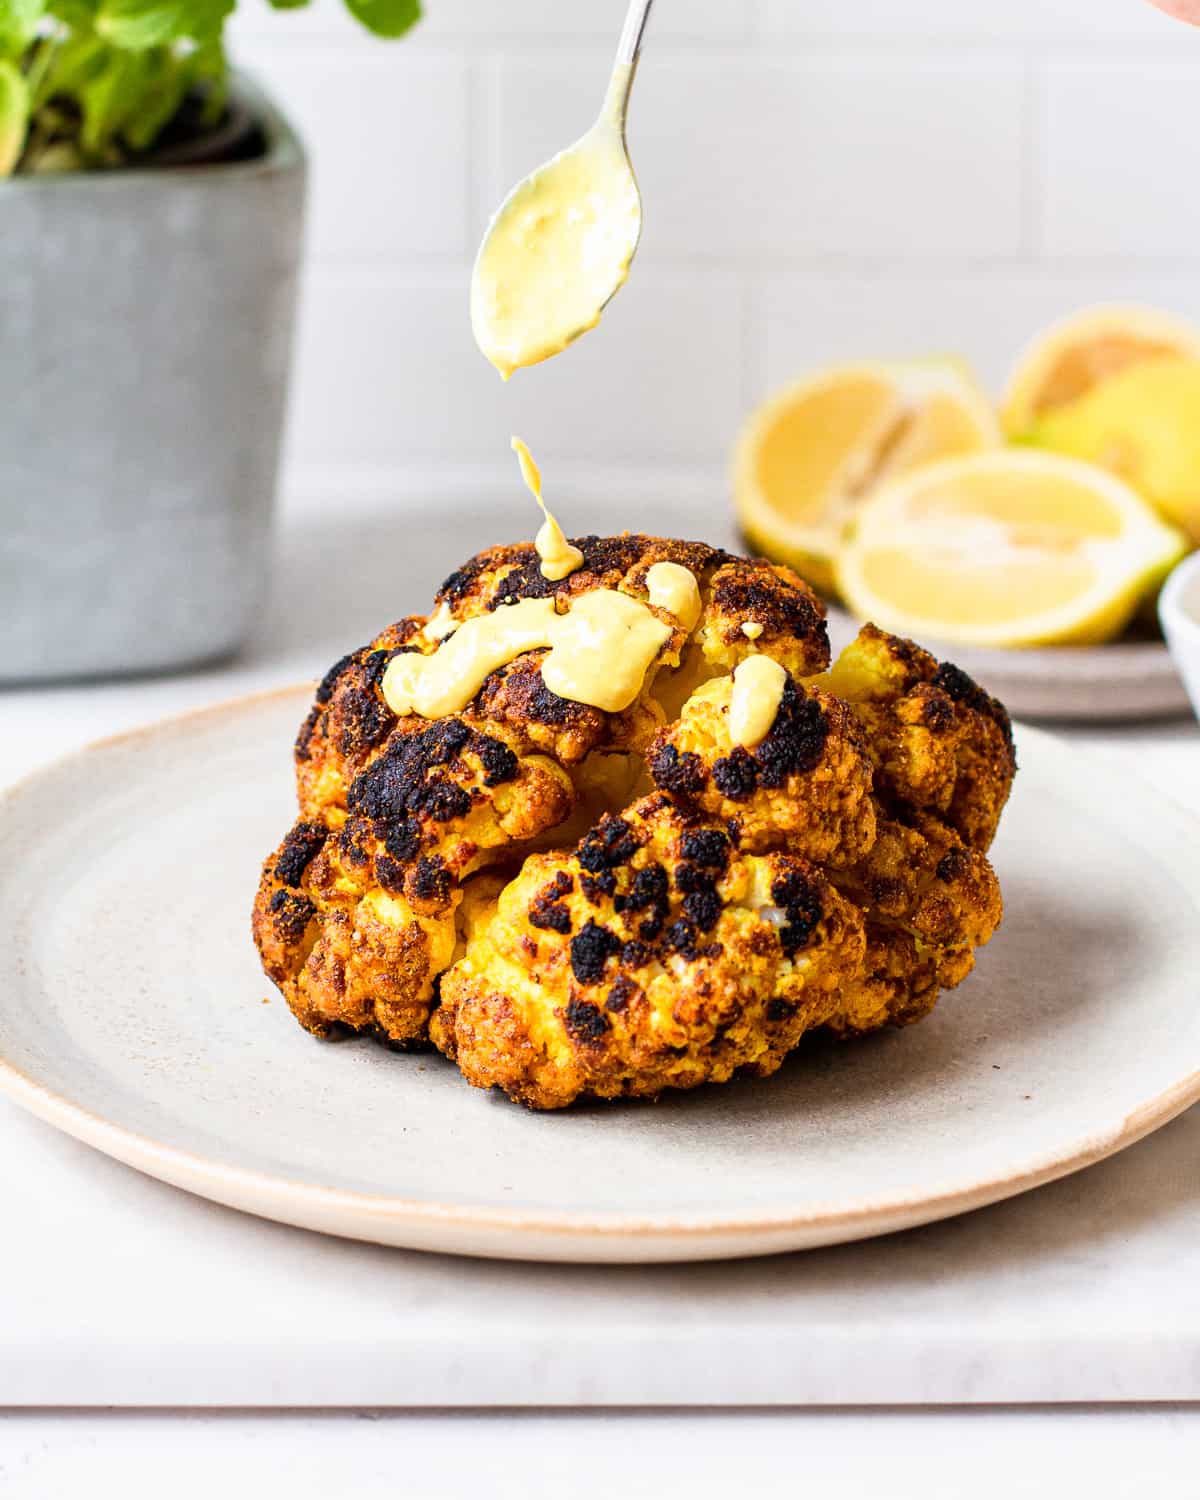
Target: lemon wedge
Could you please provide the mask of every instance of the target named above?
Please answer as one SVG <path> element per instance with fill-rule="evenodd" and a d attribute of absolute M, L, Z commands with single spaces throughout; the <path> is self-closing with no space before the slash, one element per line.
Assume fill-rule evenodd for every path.
<path fill-rule="evenodd" d="M 1092 644 L 1112 639 L 1127 624 L 1143 596 L 1161 580 L 1186 549 L 1180 533 L 1163 524 L 1131 488 L 1102 469 L 1072 459 L 1026 450 L 1001 450 L 927 466 L 877 492 L 860 508 L 854 534 L 838 560 L 838 585 L 854 612 L 895 633 L 967 644 L 1014 647 L 1056 644 Z"/>
<path fill-rule="evenodd" d="M 1084 309 L 1050 326 L 1035 338 L 1018 359 L 1008 381 L 1001 412 L 1003 431 L 1011 440 L 1025 440 L 1034 424 L 1051 412 L 1075 402 L 1104 381 L 1144 363 L 1172 356 L 1200 358 L 1200 331 L 1168 313 L 1139 305 L 1109 304 Z"/>
<path fill-rule="evenodd" d="M 1031 445 L 1096 463 L 1121 477 L 1169 521 L 1183 528 L 1194 545 L 1200 545 L 1200 359 L 1167 356 L 1134 365 L 1104 380 L 1079 398 L 1050 412 L 1034 424 L 1024 441 Z"/>
<path fill-rule="evenodd" d="M 788 563 L 820 589 L 829 590 L 835 585 L 835 561 L 849 525 L 864 497 L 882 483 L 942 458 L 978 452 L 999 443 L 998 425 L 988 401 L 962 365 L 949 359 L 837 366 L 788 388 L 768 400 L 746 423 L 736 447 L 733 477 L 734 501 L 740 524 L 750 545 L 775 560 Z"/>

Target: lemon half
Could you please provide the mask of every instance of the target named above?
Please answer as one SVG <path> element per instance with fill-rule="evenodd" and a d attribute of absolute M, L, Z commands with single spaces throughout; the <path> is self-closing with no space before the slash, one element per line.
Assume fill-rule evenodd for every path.
<path fill-rule="evenodd" d="M 1078 400 L 1106 380 L 1143 363 L 1172 356 L 1200 358 L 1200 332 L 1186 322 L 1160 310 L 1132 304 L 1107 304 L 1086 308 L 1055 323 L 1038 335 L 1020 356 L 1010 376 L 1002 405 L 1001 420 L 1005 435 L 1016 441 L 1025 440 L 1037 420 Z"/>
<path fill-rule="evenodd" d="M 1200 359 L 1165 357 L 1135 365 L 1105 380 L 1088 393 L 1036 421 L 1025 440 L 1031 445 L 1098 464 L 1119 476 L 1148 501 L 1164 519 L 1183 528 L 1194 545 L 1200 545 Z"/>
<path fill-rule="evenodd" d="M 1105 642 L 1123 630 L 1146 592 L 1157 585 L 1186 549 L 1181 534 L 1164 524 L 1128 485 L 1095 466 L 1050 454 L 1021 450 L 1000 450 L 931 465 L 885 487 L 865 502 L 838 565 L 838 585 L 856 613 L 895 633 L 979 645 L 1014 647 Z"/>
<path fill-rule="evenodd" d="M 847 529 L 863 499 L 879 485 L 936 460 L 987 449 L 999 442 L 999 428 L 988 401 L 962 366 L 948 359 L 897 363 L 869 363 L 839 366 L 783 390 L 765 403 L 747 422 L 736 448 L 733 481 L 735 508 L 749 544 L 767 556 L 791 565 L 818 588 L 828 590 L 835 585 L 835 562 Z"/>

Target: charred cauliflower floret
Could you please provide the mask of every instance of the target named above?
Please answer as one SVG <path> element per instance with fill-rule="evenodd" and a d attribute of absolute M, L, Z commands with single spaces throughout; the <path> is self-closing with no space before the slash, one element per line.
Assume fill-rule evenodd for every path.
<path fill-rule="evenodd" d="M 880 817 L 876 840 L 867 856 L 839 878 L 846 889 L 851 890 L 870 914 L 905 927 L 924 942 L 944 947 L 979 946 L 988 941 L 1001 917 L 1001 903 L 998 882 L 985 854 L 966 846 L 954 830 L 929 815 L 912 815 L 909 824 Z"/>
<path fill-rule="evenodd" d="M 656 786 L 689 799 L 711 816 L 736 824 L 740 843 L 753 850 L 783 849 L 831 865 L 849 864 L 866 853 L 874 842 L 876 815 L 872 792 L 872 769 L 860 745 L 858 727 L 845 705 L 828 695 L 788 678 L 772 728 L 759 744 L 750 749 L 731 743 L 729 721 L 732 678 L 722 676 L 702 686 L 683 707 L 680 718 L 652 743 L 647 762 Z"/>
<path fill-rule="evenodd" d="M 334 663 L 318 686 L 312 707 L 297 736 L 294 748 L 298 800 L 303 817 L 337 827 L 344 820 L 347 790 L 356 776 L 364 769 L 396 726 L 396 718 L 384 700 L 381 683 L 393 653 L 416 639 L 426 621 L 415 615 L 387 628 L 374 642 Z"/>
<path fill-rule="evenodd" d="M 434 1042 L 470 1080 L 538 1108 L 558 1108 L 579 1097 L 634 1097 L 775 1070 L 806 1031 L 848 1036 L 917 1019 L 966 974 L 1001 918 L 1000 892 L 986 854 L 1016 769 L 1007 714 L 962 672 L 869 625 L 831 667 L 824 613 L 814 593 L 789 569 L 670 539 L 627 535 L 575 539 L 584 563 L 560 582 L 546 580 L 532 545 L 495 546 L 472 559 L 443 583 L 430 615 L 403 619 L 327 673 L 295 745 L 300 819 L 264 865 L 253 924 L 264 967 L 310 1032 L 368 1031 L 401 1046 Z M 616 712 L 558 695 L 546 684 L 548 649 L 520 649 L 461 692 L 458 711 L 432 719 L 393 711 L 385 691 L 390 663 L 408 652 L 431 658 L 462 625 L 534 599 L 521 618 L 554 623 L 595 590 L 617 590 L 654 617 L 640 689 Z M 772 684 L 764 734 L 732 710 L 743 679 Z M 397 671 L 406 684 L 430 673 L 406 661 Z M 522 647 L 549 637 L 510 635 Z M 421 703 L 407 688 L 392 703 Z"/>
<path fill-rule="evenodd" d="M 866 624 L 820 683 L 847 702 L 866 732 L 863 740 L 877 773 L 880 791 L 908 808 L 928 810 L 947 821 L 972 848 L 988 850 L 1012 785 L 1016 767 L 1011 725 L 1007 711 L 953 664 L 939 664 L 933 656 L 910 642 Z"/>
<path fill-rule="evenodd" d="M 829 644 L 824 610 L 817 598 L 791 569 L 781 565 L 751 564 L 740 558 L 721 566 L 712 576 L 710 596 L 696 638 L 706 662 L 719 671 L 730 672 L 747 656 L 758 650 L 778 661 L 794 677 L 805 678 L 821 672 L 829 664 Z"/>
<path fill-rule="evenodd" d="M 838 1038 L 860 1037 L 885 1026 L 903 1026 L 922 1019 L 933 1007 L 940 993 L 936 957 L 925 949 L 907 932 L 866 920 L 866 953 L 860 971 L 842 992 L 838 1011 L 825 1024 L 825 1030 Z"/>
<path fill-rule="evenodd" d="M 860 1035 L 886 1024 L 903 1025 L 920 1019 L 932 1009 L 940 991 L 958 986 L 974 968 L 976 949 L 989 941 L 1003 917 L 999 883 L 984 853 L 965 844 L 952 828 L 927 815 L 915 815 L 909 825 L 880 817 L 877 840 L 869 855 L 849 872 L 838 872 L 838 888 L 862 910 L 866 919 L 867 953 L 861 973 L 845 991 L 839 1012 L 825 1025 L 839 1035 Z"/>
<path fill-rule="evenodd" d="M 424 1038 L 436 980 L 453 958 L 456 914 L 466 876 L 568 818 L 575 796 L 565 771 L 545 756 L 517 754 L 501 733 L 484 734 L 457 716 L 430 724 L 411 718 L 392 735 L 384 749 L 352 783 L 339 829 L 301 820 L 265 864 L 254 912 L 254 931 L 268 974 L 280 987 L 302 1026 L 321 1035 L 335 1027 L 376 1030 L 397 1043 Z"/>
<path fill-rule="evenodd" d="M 468 945 L 465 956 L 443 980 L 441 1004 L 431 1024 L 433 1038 L 475 1085 L 502 1087 L 511 1097 L 539 1108 L 558 1108 L 584 1093 L 596 1097 L 655 1095 L 664 1089 L 725 1080 L 740 1068 L 765 1076 L 776 1069 L 804 1031 L 835 1014 L 840 988 L 858 973 L 866 947 L 861 916 L 810 863 L 781 854 L 761 856 L 741 854 L 721 828 L 686 815 L 667 795 L 655 793 L 619 816 L 607 815 L 571 854 L 535 855 L 501 895 L 495 916 Z"/>

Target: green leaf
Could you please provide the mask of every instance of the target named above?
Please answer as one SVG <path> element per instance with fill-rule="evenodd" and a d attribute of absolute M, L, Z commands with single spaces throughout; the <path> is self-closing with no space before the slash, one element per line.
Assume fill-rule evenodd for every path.
<path fill-rule="evenodd" d="M 225 19 L 234 7 L 234 0 L 102 0 L 96 19 L 96 31 L 115 46 L 128 51 L 144 51 L 163 44 L 186 39 L 203 41 L 219 35 Z"/>
<path fill-rule="evenodd" d="M 280 10 L 290 10 L 304 8 L 310 4 L 310 0 L 269 0 L 269 3 L 273 9 Z"/>
<path fill-rule="evenodd" d="M 422 11 L 420 0 L 346 0 L 347 9 L 367 29 L 379 37 L 394 38 L 404 35 L 421 17 Z"/>
<path fill-rule="evenodd" d="M 122 134 L 133 150 L 146 150 L 152 145 L 162 130 L 176 114 L 192 82 L 193 74 L 189 59 L 177 58 L 168 52 L 158 69 L 143 91 L 136 112 L 128 117 Z"/>
<path fill-rule="evenodd" d="M 34 37 L 45 10 L 45 0 L 0 0 L 0 47 L 20 57 Z"/>
<path fill-rule="evenodd" d="M 215 125 L 221 118 L 227 105 L 229 89 L 229 71 L 228 60 L 221 39 L 217 37 L 199 46 L 189 59 L 192 85 L 200 87 L 206 96 L 203 117 L 206 124 Z"/>
<path fill-rule="evenodd" d="M 47 7 L 48 13 L 81 36 L 91 33 L 99 0 L 48 0 Z"/>
<path fill-rule="evenodd" d="M 56 97 L 75 97 L 83 85 L 102 71 L 110 51 L 108 47 L 89 33 L 54 43 L 52 52 L 34 90 L 33 111 L 39 115 L 47 102 Z"/>
<path fill-rule="evenodd" d="M 146 88 L 148 59 L 143 52 L 113 52 L 107 65 L 99 76 L 81 88 L 79 94 L 83 115 L 80 142 L 83 151 L 94 159 L 103 160 L 111 154 L 115 136 L 139 107 Z"/>
<path fill-rule="evenodd" d="M 11 61 L 0 61 L 0 177 L 11 176 L 20 158 L 24 145 L 29 122 L 29 92 L 24 77 Z"/>

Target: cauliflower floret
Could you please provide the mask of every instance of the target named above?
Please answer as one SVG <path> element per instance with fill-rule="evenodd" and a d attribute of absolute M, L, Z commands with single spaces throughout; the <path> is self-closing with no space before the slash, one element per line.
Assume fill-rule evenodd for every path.
<path fill-rule="evenodd" d="M 714 670 L 730 673 L 743 658 L 757 651 L 769 655 L 798 679 L 823 671 L 829 664 L 829 642 L 824 610 L 814 593 L 789 567 L 739 559 L 728 562 L 713 574 L 709 598 L 696 636 L 704 657 Z"/>
<path fill-rule="evenodd" d="M 498 734 L 483 734 L 458 716 L 431 723 L 407 719 L 350 788 L 340 828 L 302 820 L 264 867 L 254 914 L 254 932 L 267 969 L 305 1028 L 324 1035 L 336 1024 L 353 1029 L 373 1029 L 398 1042 L 423 1039 L 437 978 L 451 961 L 455 946 L 455 918 L 463 880 L 483 865 L 518 849 L 568 817 L 576 799 L 567 772 L 543 755 L 520 755 Z"/>
<path fill-rule="evenodd" d="M 817 680 L 820 686 L 846 701 L 866 732 L 863 742 L 875 767 L 880 790 L 906 807 L 930 810 L 946 820 L 971 847 L 987 852 L 1012 786 L 1016 765 L 1011 725 L 1006 709 L 951 663 L 942 664 L 915 644 L 866 625 L 825 676 Z"/>
<path fill-rule="evenodd" d="M 859 1037 L 888 1025 L 901 1026 L 920 1020 L 932 1009 L 939 995 L 936 957 L 904 930 L 866 921 L 866 955 L 858 973 L 842 991 L 837 1012 L 826 1021 L 824 1029 L 840 1039 Z"/>
<path fill-rule="evenodd" d="M 679 720 L 661 733 L 650 747 L 648 763 L 655 785 L 691 800 L 709 816 L 736 823 L 740 842 L 751 850 L 785 849 L 813 860 L 838 866 L 853 863 L 869 850 L 874 840 L 876 816 L 872 769 L 860 743 L 857 724 L 843 702 L 788 678 L 771 731 L 752 749 L 732 744 L 728 723 L 732 678 L 722 677 L 703 685 L 684 706 Z"/>
<path fill-rule="evenodd" d="M 371 643 L 333 664 L 317 688 L 314 703 L 297 736 L 294 751 L 298 800 L 303 818 L 338 827 L 344 822 L 347 790 L 355 778 L 372 761 L 398 722 L 382 694 L 382 678 L 392 657 L 398 649 L 418 649 L 425 617 L 411 616 L 388 628 Z"/>
<path fill-rule="evenodd" d="M 500 897 L 495 918 L 478 932 L 442 983 L 442 1002 L 431 1022 L 431 1036 L 473 1084 L 501 1087 L 513 1098 L 537 1108 L 559 1108 L 584 1093 L 597 1097 L 640 1096 L 727 1079 L 741 1067 L 763 1076 L 775 1071 L 805 1030 L 834 1016 L 839 989 L 858 971 L 866 948 L 861 916 L 810 863 L 781 854 L 742 854 L 720 827 L 694 819 L 661 792 L 644 799 L 621 816 L 606 815 L 573 852 L 532 856 Z"/>

